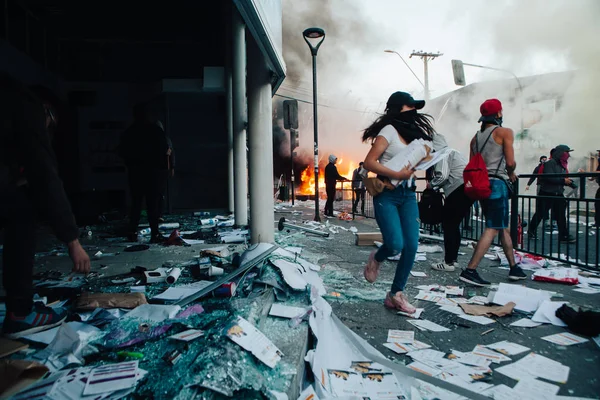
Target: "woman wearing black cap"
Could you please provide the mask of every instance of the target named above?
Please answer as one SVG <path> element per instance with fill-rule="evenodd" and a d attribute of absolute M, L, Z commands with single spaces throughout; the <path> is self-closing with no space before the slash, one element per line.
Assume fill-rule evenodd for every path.
<path fill-rule="evenodd" d="M 419 215 L 414 184 L 411 178 L 414 172 L 413 166 L 409 165 L 398 172 L 384 165 L 416 139 L 431 141 L 434 131 L 430 115 L 417 113 L 425 104 L 424 100 L 416 101 L 410 94 L 403 92 L 395 92 L 389 98 L 384 115 L 377 119 L 363 134 L 363 142 L 372 141 L 372 146 L 364 161 L 364 168 L 378 174 L 378 178 L 384 181 L 401 180 L 400 184 L 393 189 L 386 189 L 374 198 L 374 208 L 376 220 L 382 233 L 384 244 L 371 254 L 364 271 L 365 279 L 372 283 L 377 279 L 380 263 L 389 257 L 401 253 L 391 290 L 387 295 L 384 303 L 386 307 L 412 314 L 417 310 L 410 304 L 403 291 L 414 262 L 418 246 L 419 232 Z M 424 146 L 428 154 L 431 147 Z"/>

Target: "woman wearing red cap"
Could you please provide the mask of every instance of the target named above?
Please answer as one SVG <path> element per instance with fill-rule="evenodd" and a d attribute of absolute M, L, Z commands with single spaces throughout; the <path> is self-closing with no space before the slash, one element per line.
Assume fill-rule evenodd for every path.
<path fill-rule="evenodd" d="M 412 314 L 417 310 L 411 305 L 403 292 L 410 272 L 414 264 L 419 238 L 419 215 L 414 184 L 411 178 L 414 172 L 413 168 L 420 160 L 398 171 L 389 168 L 384 165 L 395 156 L 405 150 L 410 143 L 419 139 L 431 141 L 434 130 L 429 115 L 416 113 L 426 104 L 423 100 L 417 101 L 409 94 L 404 92 L 395 92 L 388 100 L 385 113 L 363 132 L 363 142 L 372 141 L 372 146 L 364 161 L 364 168 L 378 174 L 378 178 L 385 182 L 398 180 L 402 182 L 395 187 L 392 186 L 374 197 L 374 205 L 375 217 L 382 234 L 384 244 L 371 254 L 364 271 L 365 279 L 372 283 L 377 279 L 380 263 L 389 257 L 401 253 L 391 290 L 387 295 L 384 303 L 386 307 Z M 426 157 L 432 145 L 428 146 L 420 149 Z"/>

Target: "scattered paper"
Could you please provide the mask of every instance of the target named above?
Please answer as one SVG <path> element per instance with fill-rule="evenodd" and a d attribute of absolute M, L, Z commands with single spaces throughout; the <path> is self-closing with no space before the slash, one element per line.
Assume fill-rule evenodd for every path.
<path fill-rule="evenodd" d="M 462 308 L 458 306 L 450 306 L 444 305 L 446 306 L 441 306 L 440 309 L 457 315 L 463 315 L 465 314 Z"/>
<path fill-rule="evenodd" d="M 227 336 L 234 342 L 250 352 L 269 367 L 274 368 L 283 355 L 279 349 L 260 331 L 253 325 L 242 317 L 239 317 L 227 327 L 225 331 Z"/>
<path fill-rule="evenodd" d="M 388 331 L 388 335 L 387 342 L 390 343 L 411 343 L 415 341 L 414 336 L 414 331 L 391 330 Z"/>
<path fill-rule="evenodd" d="M 421 315 L 424 311 L 424 308 L 416 308 L 416 309 L 415 313 L 411 314 L 402 311 L 398 311 L 397 314 L 409 317 L 416 319 L 419 319 Z"/>
<path fill-rule="evenodd" d="M 156 322 L 161 322 L 165 320 L 174 318 L 181 309 L 181 307 L 176 305 L 166 305 L 148 304 L 144 304 L 137 307 L 123 316 L 123 318 L 134 318 L 142 320 L 146 320 Z"/>
<path fill-rule="evenodd" d="M 465 315 L 459 315 L 459 318 L 463 319 L 483 325 L 486 325 L 497 322 L 494 320 L 483 316 Z"/>
<path fill-rule="evenodd" d="M 513 389 L 505 385 L 501 384 L 502 385 L 497 385 L 489 389 L 482 392 L 481 394 L 494 399 L 495 400 L 513 400 L 518 399 L 516 394 Z"/>
<path fill-rule="evenodd" d="M 365 396 L 366 392 L 363 383 L 362 375 L 348 370 L 328 370 L 329 382 L 331 393 L 337 397 L 360 396 Z"/>
<path fill-rule="evenodd" d="M 411 343 L 399 343 L 395 342 L 391 343 L 384 343 L 383 346 L 399 354 L 403 354 L 419 350 L 430 348 L 431 346 L 425 343 L 416 340 Z"/>
<path fill-rule="evenodd" d="M 169 336 L 169 339 L 177 340 L 181 341 L 188 342 L 200 337 L 204 336 L 204 332 L 200 330 L 192 329 L 190 329 L 171 336 Z"/>
<path fill-rule="evenodd" d="M 424 272 L 416 271 L 410 271 L 410 274 L 415 277 L 427 277 L 427 276 Z"/>
<path fill-rule="evenodd" d="M 430 376 L 435 376 L 440 375 L 442 371 L 438 369 L 430 367 L 422 362 L 416 361 L 407 365 L 407 367 L 413 369 L 413 370 L 424 374 Z"/>
<path fill-rule="evenodd" d="M 138 361 L 127 362 L 114 364 L 110 364 L 95 368 L 91 372 L 83 393 L 85 395 L 92 395 L 135 387 L 137 380 Z"/>
<path fill-rule="evenodd" d="M 548 300 L 541 303 L 541 304 L 533 316 L 532 321 L 536 322 L 545 323 L 549 323 L 556 326 L 565 327 L 567 326 L 560 318 L 556 317 L 556 311 L 564 304 L 567 302 L 553 302 Z"/>
<path fill-rule="evenodd" d="M 450 295 L 459 296 L 463 296 L 464 292 L 464 288 L 463 288 L 456 286 L 446 286 L 445 289 L 445 293 L 448 297 Z"/>
<path fill-rule="evenodd" d="M 566 333 L 559 333 L 543 337 L 541 339 L 560 345 L 566 346 L 578 344 L 590 341 L 589 340 L 575 335 L 570 333 L 564 332 Z"/>
<path fill-rule="evenodd" d="M 511 315 L 516 303 L 510 302 L 502 306 L 489 306 L 466 304 L 460 304 L 460 307 L 468 314 L 478 316 L 490 316 L 494 315 L 500 317 Z"/>
<path fill-rule="evenodd" d="M 511 359 L 499 353 L 489 349 L 481 345 L 477 345 L 471 353 L 475 355 L 481 356 L 494 363 L 498 363 L 506 361 L 511 361 Z"/>
<path fill-rule="evenodd" d="M 160 300 L 164 302 L 176 302 L 194 294 L 197 293 L 214 282 L 208 281 L 199 281 L 191 284 L 178 286 L 174 287 L 170 287 L 163 292 L 153 297 L 152 300 Z"/>
<path fill-rule="evenodd" d="M 541 381 L 536 379 L 525 378 L 520 380 L 513 389 L 516 394 L 522 398 L 535 400 L 537 399 L 541 400 L 552 399 L 557 394 L 560 389 L 559 386 Z"/>
<path fill-rule="evenodd" d="M 541 323 L 535 322 L 530 319 L 526 318 L 524 318 L 510 324 L 510 326 L 519 327 L 531 328 L 536 327 L 542 325 Z"/>
<path fill-rule="evenodd" d="M 531 353 L 518 361 L 498 368 L 495 371 L 503 374 L 513 379 L 518 380 L 529 377 L 540 378 L 559 383 L 567 383 L 570 368 L 558 362 L 535 353 Z"/>
<path fill-rule="evenodd" d="M 487 345 L 485 346 L 507 356 L 511 356 L 520 354 L 530 350 L 529 348 L 512 342 L 504 341 L 499 342 Z"/>
<path fill-rule="evenodd" d="M 427 330 L 435 332 L 444 332 L 449 331 L 451 330 L 447 328 L 427 320 L 418 320 L 414 319 L 416 320 L 408 320 L 409 323 L 421 330 Z"/>
<path fill-rule="evenodd" d="M 288 306 L 278 303 L 274 303 L 271 308 L 269 314 L 271 316 L 286 318 L 295 318 L 306 313 L 308 309 L 306 308 Z"/>
<path fill-rule="evenodd" d="M 532 312 L 536 311 L 542 302 L 550 299 L 550 295 L 548 292 L 539 290 L 531 289 L 523 286 L 501 283 L 499 285 L 498 291 L 494 293 L 492 302 L 501 305 L 505 305 L 510 302 L 515 302 L 515 309 L 526 312 Z"/>
<path fill-rule="evenodd" d="M 593 288 L 589 287 L 582 287 L 580 288 L 574 289 L 574 291 L 586 294 L 596 294 L 600 293 L 600 289 Z"/>
<path fill-rule="evenodd" d="M 459 351 L 453 350 L 450 354 L 446 355 L 446 358 L 457 361 L 457 362 L 468 365 L 480 367 L 489 368 L 491 362 L 486 358 L 482 356 L 476 355 L 472 353 L 461 352 Z"/>

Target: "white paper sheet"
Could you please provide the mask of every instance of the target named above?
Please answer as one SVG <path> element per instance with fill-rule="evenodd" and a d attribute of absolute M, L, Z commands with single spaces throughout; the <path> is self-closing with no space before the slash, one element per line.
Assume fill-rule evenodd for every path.
<path fill-rule="evenodd" d="M 506 361 L 511 361 L 511 359 L 499 353 L 489 349 L 481 345 L 477 345 L 473 350 L 472 353 L 475 355 L 481 356 L 485 358 L 494 363 L 498 363 Z"/>
<path fill-rule="evenodd" d="M 535 322 L 528 318 L 524 318 L 510 324 L 510 326 L 519 327 L 531 328 L 536 327 L 542 325 L 541 323 Z"/>
<path fill-rule="evenodd" d="M 363 382 L 363 386 L 369 398 L 381 400 L 398 400 L 396 399 L 406 398 L 404 392 L 401 388 L 395 376 L 391 373 L 362 373 Z"/>
<path fill-rule="evenodd" d="M 40 399 L 47 399 L 47 396 L 52 390 L 57 381 L 65 375 L 66 375 L 67 371 L 60 371 L 52 374 L 45 379 L 37 381 L 37 382 L 23 389 L 23 390 L 10 398 L 13 400 Z"/>
<path fill-rule="evenodd" d="M 501 341 L 496 343 L 485 345 L 487 347 L 507 356 L 512 356 L 520 354 L 526 352 L 530 350 L 529 348 L 512 342 L 506 341 Z"/>
<path fill-rule="evenodd" d="M 294 318 L 306 313 L 309 308 L 296 307 L 288 306 L 278 303 L 274 303 L 269 311 L 269 315 L 272 316 L 286 318 Z"/>
<path fill-rule="evenodd" d="M 494 399 L 495 400 L 521 400 L 517 396 L 513 389 L 505 385 L 500 384 L 482 392 L 481 394 Z"/>
<path fill-rule="evenodd" d="M 430 348 L 431 346 L 425 343 L 416 340 L 411 343 L 399 343 L 395 342 L 391 343 L 385 343 L 382 345 L 399 354 L 403 354 L 423 349 Z"/>
<path fill-rule="evenodd" d="M 442 371 L 438 369 L 434 368 L 431 367 L 421 362 L 417 361 L 414 362 L 409 364 L 408 363 L 407 367 L 424 374 L 430 376 L 435 376 L 440 375 Z"/>
<path fill-rule="evenodd" d="M 461 307 L 453 305 L 452 306 L 448 305 L 446 305 L 441 307 L 440 308 L 440 309 L 451 313 L 457 315 L 465 315 L 465 314 Z"/>
<path fill-rule="evenodd" d="M 329 384 L 331 393 L 337 397 L 360 396 L 366 396 L 366 391 L 363 385 L 362 375 L 348 370 L 328 370 Z"/>
<path fill-rule="evenodd" d="M 415 338 L 414 331 L 391 330 L 391 328 L 388 332 L 387 343 L 410 343 L 414 342 Z"/>
<path fill-rule="evenodd" d="M 452 354 L 456 355 L 456 361 L 462 364 L 481 367 L 489 368 L 491 361 L 484 357 L 468 352 L 461 352 L 456 350 L 452 350 Z"/>
<path fill-rule="evenodd" d="M 190 329 L 185 331 L 184 331 L 174 335 L 169 336 L 168 338 L 170 339 L 187 342 L 191 341 L 200 337 L 204 336 L 204 332 L 200 330 L 194 329 Z"/>
<path fill-rule="evenodd" d="M 543 337 L 541 339 L 560 345 L 566 346 L 578 344 L 588 342 L 589 340 L 567 332 L 559 333 Z"/>
<path fill-rule="evenodd" d="M 520 380 L 513 389 L 515 393 L 525 399 L 538 400 L 545 400 L 554 398 L 560 389 L 560 387 L 556 385 L 540 381 L 541 380 L 525 378 Z"/>
<path fill-rule="evenodd" d="M 408 322 L 414 326 L 422 330 L 428 330 L 434 332 L 444 332 L 449 331 L 451 330 L 447 328 L 427 320 L 420 320 L 412 319 L 414 320 L 410 320 L 406 321 Z"/>
<path fill-rule="evenodd" d="M 542 302 L 546 300 L 550 300 L 550 296 L 548 292 L 532 289 L 522 286 L 510 284 L 500 283 L 498 291 L 494 294 L 493 303 L 501 305 L 505 305 L 511 301 L 516 303 L 515 309 L 527 312 L 532 312 L 536 311 Z"/>
<path fill-rule="evenodd" d="M 93 369 L 88 380 L 84 393 L 86 395 L 96 394 L 132 388 L 137 384 L 137 379 L 138 361 L 104 365 Z"/>
<path fill-rule="evenodd" d="M 534 353 L 531 353 L 515 363 L 498 368 L 494 370 L 517 380 L 523 379 L 530 376 L 540 378 L 559 383 L 567 383 L 570 368 L 556 361 Z"/>
<path fill-rule="evenodd" d="M 548 300 L 543 302 L 533 316 L 532 321 L 536 322 L 545 323 L 549 323 L 556 326 L 563 327 L 567 326 L 560 318 L 556 317 L 556 310 L 567 302 L 553 302 Z"/>
<path fill-rule="evenodd" d="M 494 320 L 484 316 L 480 316 L 468 315 L 464 314 L 466 315 L 459 315 L 459 318 L 463 319 L 483 325 L 486 325 L 491 324 L 497 322 Z"/>
<path fill-rule="evenodd" d="M 427 277 L 427 276 L 424 272 L 416 271 L 411 271 L 410 274 L 415 277 Z"/>
<path fill-rule="evenodd" d="M 408 353 L 407 356 L 412 358 L 415 361 L 419 361 L 431 365 L 430 362 L 438 363 L 442 361 L 448 361 L 444 359 L 445 353 L 443 352 L 431 349 L 424 349 Z"/>
<path fill-rule="evenodd" d="M 416 319 L 419 319 L 421 315 L 424 311 L 424 308 L 416 308 L 416 309 L 415 313 L 411 314 L 405 312 L 399 311 L 396 313 L 399 315 L 401 315 Z"/>
<path fill-rule="evenodd" d="M 169 302 L 176 302 L 194 294 L 197 293 L 214 282 L 208 281 L 199 281 L 186 285 L 182 285 L 174 287 L 170 287 L 163 292 L 153 297 L 153 300 L 159 300 Z"/>
<path fill-rule="evenodd" d="M 127 319 L 132 318 L 157 322 L 161 322 L 165 320 L 174 318 L 181 309 L 181 307 L 176 305 L 167 305 L 147 304 L 143 304 L 138 306 L 122 317 Z"/>
<path fill-rule="evenodd" d="M 229 338 L 234 342 L 250 352 L 269 367 L 274 368 L 283 355 L 279 349 L 273 344 L 271 340 L 267 337 L 253 325 L 242 317 L 238 317 L 236 321 L 231 324 L 226 331 Z"/>

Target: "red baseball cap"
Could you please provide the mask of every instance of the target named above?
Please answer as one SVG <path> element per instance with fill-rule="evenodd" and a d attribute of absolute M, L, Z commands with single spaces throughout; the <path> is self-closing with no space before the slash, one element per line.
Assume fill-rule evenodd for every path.
<path fill-rule="evenodd" d="M 481 104 L 480 108 L 480 112 L 482 116 L 492 116 L 497 115 L 501 110 L 502 112 L 502 106 L 501 102 L 497 99 L 488 99 Z"/>

